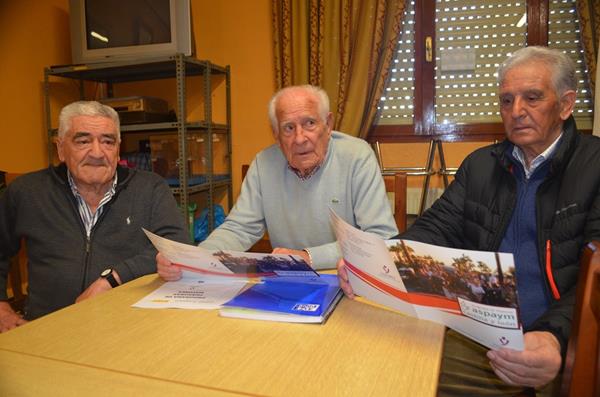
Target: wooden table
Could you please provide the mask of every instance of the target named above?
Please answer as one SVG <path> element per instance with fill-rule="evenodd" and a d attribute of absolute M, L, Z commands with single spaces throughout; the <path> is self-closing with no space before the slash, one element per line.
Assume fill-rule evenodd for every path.
<path fill-rule="evenodd" d="M 162 284 L 156 275 L 149 275 L 94 298 L 61 310 L 0 335 L 0 396 L 85 395 L 138 395 L 142 396 L 189 395 L 216 396 L 431 396 L 435 395 L 443 344 L 444 327 L 344 298 L 324 325 L 281 323 L 222 318 L 217 311 L 168 309 L 157 310 L 132 308 L 132 304 Z"/>

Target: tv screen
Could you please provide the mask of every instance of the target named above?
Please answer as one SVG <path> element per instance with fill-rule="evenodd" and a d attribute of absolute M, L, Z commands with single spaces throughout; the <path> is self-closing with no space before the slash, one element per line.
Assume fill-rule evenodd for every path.
<path fill-rule="evenodd" d="M 191 55 L 191 30 L 189 0 L 70 0 L 71 35 L 73 63 L 87 63 L 102 62 L 121 59 L 140 59 L 180 53 Z"/>

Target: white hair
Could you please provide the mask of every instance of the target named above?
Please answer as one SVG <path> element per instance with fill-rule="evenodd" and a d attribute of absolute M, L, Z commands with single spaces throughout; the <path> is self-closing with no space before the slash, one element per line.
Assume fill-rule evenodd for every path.
<path fill-rule="evenodd" d="M 556 94 L 559 98 L 567 91 L 571 90 L 576 91 L 577 87 L 577 80 L 575 72 L 575 65 L 571 58 L 560 50 L 550 48 L 542 46 L 529 46 L 516 51 L 502 63 L 498 70 L 498 83 L 502 84 L 508 71 L 515 67 L 532 62 L 539 62 L 545 65 L 551 71 L 551 80 Z"/>
<path fill-rule="evenodd" d="M 327 122 L 327 117 L 329 113 L 329 98 L 326 92 L 322 88 L 311 85 L 298 85 L 296 86 L 289 86 L 281 89 L 274 94 L 269 102 L 268 109 L 268 113 L 272 128 L 274 133 L 277 133 L 278 129 L 278 122 L 276 113 L 277 103 L 280 97 L 290 92 L 297 91 L 297 90 L 304 91 L 313 95 L 317 99 L 318 111 L 320 116 L 324 122 Z"/>
<path fill-rule="evenodd" d="M 112 120 L 116 128 L 118 139 L 120 142 L 120 122 L 118 114 L 113 108 L 95 101 L 76 101 L 62 108 L 59 117 L 58 137 L 63 138 L 71 128 L 73 118 L 79 116 L 98 116 L 108 118 Z"/>

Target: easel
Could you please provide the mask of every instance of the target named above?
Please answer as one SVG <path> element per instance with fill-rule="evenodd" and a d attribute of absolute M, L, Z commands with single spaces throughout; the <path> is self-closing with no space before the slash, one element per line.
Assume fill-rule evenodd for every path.
<path fill-rule="evenodd" d="M 431 175 L 438 174 L 442 176 L 445 190 L 449 186 L 448 176 L 454 176 L 458 168 L 450 168 L 446 166 L 442 142 L 442 140 L 432 139 L 429 144 L 428 152 L 425 167 L 384 167 L 383 160 L 380 147 L 379 142 L 375 142 L 372 146 L 381 169 L 383 175 L 392 175 L 396 172 L 404 172 L 409 176 L 425 176 L 421 196 L 418 215 L 423 215 L 427 201 Z M 433 165 L 436 149 L 440 159 L 440 168 L 434 171 Z"/>

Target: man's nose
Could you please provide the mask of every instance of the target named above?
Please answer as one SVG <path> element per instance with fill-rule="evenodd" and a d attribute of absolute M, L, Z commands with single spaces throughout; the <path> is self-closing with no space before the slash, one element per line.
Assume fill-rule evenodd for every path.
<path fill-rule="evenodd" d="M 104 155 L 101 145 L 100 141 L 96 139 L 93 139 L 91 143 L 90 154 L 95 157 L 103 157 Z"/>
<path fill-rule="evenodd" d="M 525 105 L 524 101 L 521 97 L 517 96 L 516 98 L 515 96 L 512 106 L 512 117 L 516 119 L 519 118 L 523 117 L 525 113 L 525 109 L 524 105 Z"/>
<path fill-rule="evenodd" d="M 294 138 L 295 143 L 300 144 L 306 141 L 306 137 L 304 129 L 300 126 L 299 125 L 296 129 L 295 133 Z"/>

